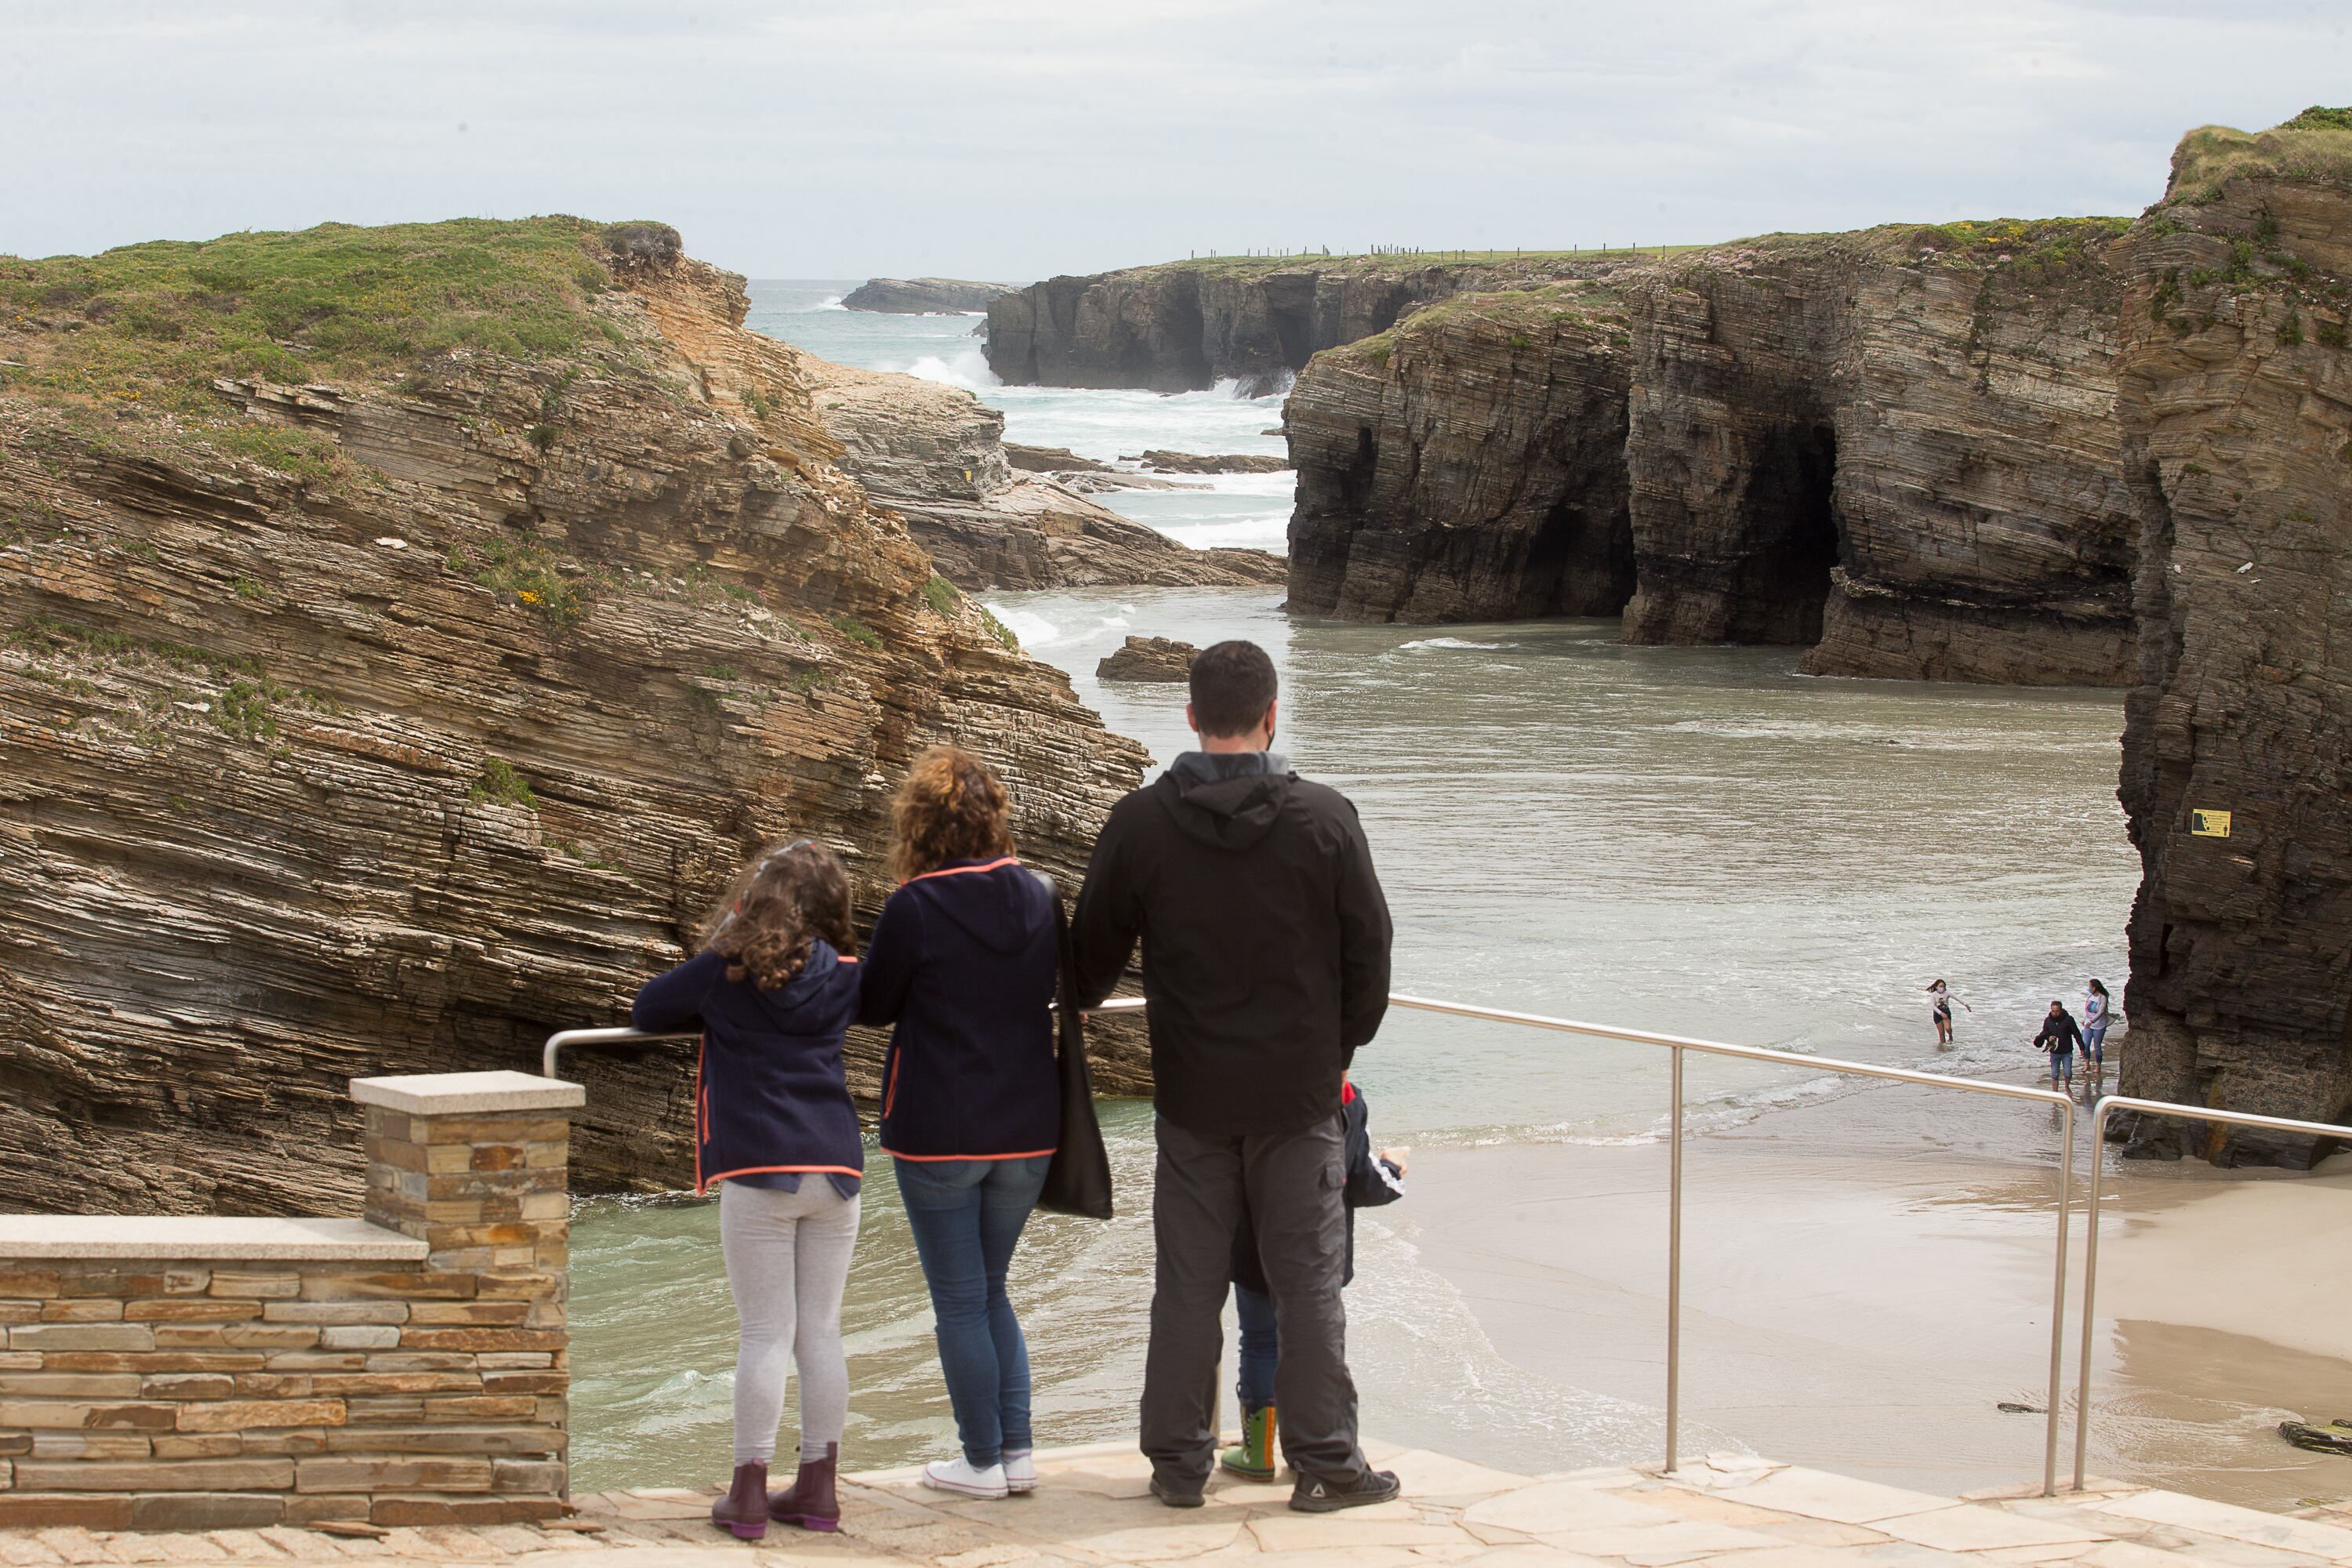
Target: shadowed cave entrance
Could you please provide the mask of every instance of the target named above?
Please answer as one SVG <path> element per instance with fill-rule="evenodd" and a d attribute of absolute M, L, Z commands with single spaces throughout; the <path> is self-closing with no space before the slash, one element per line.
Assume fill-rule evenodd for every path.
<path fill-rule="evenodd" d="M 1839 563 L 1843 539 L 1832 500 L 1837 460 L 1835 432 L 1825 421 L 1772 431 L 1760 443 L 1738 503 L 1736 537 L 1748 547 L 1730 584 L 1724 637 L 1734 642 L 1811 646 L 1820 641 L 1832 568 Z"/>

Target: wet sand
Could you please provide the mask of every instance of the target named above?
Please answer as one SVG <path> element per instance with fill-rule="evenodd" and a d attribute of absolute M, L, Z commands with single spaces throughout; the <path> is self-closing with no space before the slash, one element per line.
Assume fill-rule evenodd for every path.
<path fill-rule="evenodd" d="M 1733 1442 L 1775 1458 L 1903 1485 L 1953 1491 L 2040 1479 L 2044 1426 L 2040 1415 L 2000 1411 L 2002 1402 L 2043 1408 L 2047 1384 L 2057 1117 L 2044 1107 L 1895 1088 L 1785 1112 L 1686 1144 L 1683 1367 L 1686 1454 Z M 2338 1156 L 2315 1175 L 2111 1161 L 2101 1275 L 2091 1471 L 2275 1510 L 2352 1495 L 2352 1459 L 2305 1454 L 2275 1436 L 2279 1419 L 2352 1417 L 2352 1250 L 2335 1243 L 2352 1225 L 2352 1156 Z M 1381 1215 L 1423 1266 L 1452 1285 L 1501 1360 L 1545 1382 L 1653 1406 L 1663 1404 L 1667 1152 L 1664 1145 L 1518 1144 L 1423 1151 L 1413 1167 L 1411 1199 Z M 2083 1234 L 2080 1161 L 2069 1281 L 2060 1478 L 2070 1474 Z"/>

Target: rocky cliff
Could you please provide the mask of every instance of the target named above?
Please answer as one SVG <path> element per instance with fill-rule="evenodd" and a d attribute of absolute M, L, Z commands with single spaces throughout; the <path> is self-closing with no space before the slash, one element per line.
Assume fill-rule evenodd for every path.
<path fill-rule="evenodd" d="M 1595 282 L 1462 297 L 1312 363 L 1286 403 L 1286 426 L 1300 479 L 1291 552 L 1295 600 L 1342 615 L 1412 621 L 1624 612 L 1630 641 L 1796 643 L 1813 673 L 2120 685 L 2128 667 L 2134 511 L 2120 476 L 2113 405 L 2116 279 L 2103 257 L 2117 224 L 2089 221 L 1892 227 L 1847 236 L 1779 237 L 1701 250 Z"/>
<path fill-rule="evenodd" d="M 1530 290 L 1466 296 L 1423 310 L 1401 328 L 1318 356 L 1286 404 L 1285 425 L 1299 485 L 1289 534 L 1290 602 L 1295 609 L 1365 619 L 1422 622 L 1618 613 L 1634 586 L 1624 463 L 1630 333 L 1616 294 L 1601 284 L 1566 283 Z"/>
<path fill-rule="evenodd" d="M 1013 467 L 1003 439 L 1003 416 L 964 391 L 902 374 L 851 369 L 803 355 L 797 360 L 802 384 L 826 429 L 842 443 L 839 463 L 878 501 L 902 513 L 916 541 L 929 552 L 943 574 L 959 589 L 1141 585 L 1233 585 L 1283 582 L 1286 572 L 1281 557 L 1254 549 L 1192 549 L 1082 494 L 1053 474 Z"/>
<path fill-rule="evenodd" d="M 995 300 L 1012 291 L 1012 285 L 928 277 L 914 279 L 871 279 L 851 291 L 841 302 L 847 310 L 899 314 L 972 313 L 984 312 Z"/>
<path fill-rule="evenodd" d="M 741 280 L 682 258 L 669 230 L 558 219 L 247 236 L 0 267 L 0 1199 L 19 1208 L 303 1211 L 357 1190 L 359 1152 L 343 1080 L 356 1073 L 534 1066 L 551 1029 L 614 1021 L 638 981 L 667 963 L 740 857 L 764 837 L 808 832 L 850 860 L 865 915 L 879 907 L 888 788 L 915 749 L 951 737 L 993 758 L 1012 784 L 1025 852 L 1071 878 L 1095 824 L 1144 760 L 939 582 L 922 548 L 841 468 L 794 350 L 744 331 Z M 669 1045 L 631 1060 L 582 1058 L 590 1093 L 573 1157 L 588 1184 L 678 1184 L 688 1172 L 688 1050 Z M 1115 1048 L 1104 1078 L 1133 1088 L 1140 1062 Z M 870 1089 L 875 1042 L 863 1040 L 856 1070 Z"/>
<path fill-rule="evenodd" d="M 2314 110 L 2259 137 L 2214 128 L 2190 134 L 2176 155 L 2167 198 L 2125 240 L 2120 384 L 2125 477 L 2140 509 L 2137 675 L 2128 702 L 2121 794 L 2147 874 L 2129 927 L 2132 966 L 2123 1092 L 2306 1120 L 2352 1122 L 2352 798 L 2345 769 L 2352 734 L 2352 650 L 2343 639 L 2352 589 L 2352 110 Z M 2222 1160 L 2306 1163 L 2316 1151 L 2309 1140 L 2168 1121 L 2135 1130 L 2146 1142 Z"/>
<path fill-rule="evenodd" d="M 1224 258 L 1168 263 L 1094 275 L 1056 277 L 1003 297 L 990 304 L 986 352 L 991 369 L 1006 384 L 1139 388 L 1164 393 L 1205 389 L 1231 380 L 1251 397 L 1276 392 L 1318 352 L 1386 331 L 1411 309 L 1467 290 L 1511 288 L 1554 278 L 1608 275 L 1622 264 L 1591 255 L 1469 253 L 1458 261 L 1390 256 L 1268 258 Z"/>

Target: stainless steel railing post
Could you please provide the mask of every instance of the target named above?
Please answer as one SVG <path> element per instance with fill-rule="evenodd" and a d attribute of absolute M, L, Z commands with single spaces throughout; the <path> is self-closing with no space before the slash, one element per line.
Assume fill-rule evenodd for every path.
<path fill-rule="evenodd" d="M 2110 1110 L 2126 1110 L 2179 1119 L 2294 1132 L 2308 1136 L 2352 1140 L 2352 1126 L 2315 1122 L 2120 1096 L 2101 1096 L 2095 1105 L 2092 1123 L 2092 1163 L 2088 1191 L 2089 1210 L 2087 1220 L 2073 1484 L 2078 1492 L 2085 1486 L 2088 1429 L 2091 1415 L 2095 1343 L 2095 1310 L 2105 1129 Z"/>
<path fill-rule="evenodd" d="M 2047 1391 L 2044 1468 L 2042 1497 L 2055 1495 L 2063 1382 L 2063 1353 L 2068 1240 L 2074 1152 L 2075 1109 L 2070 1098 L 2062 1111 L 2062 1153 L 2057 1196 L 2057 1221 L 2048 1385 Z"/>
<path fill-rule="evenodd" d="M 1678 1467 L 1679 1370 L 1684 1152 L 1683 1140 L 1685 1052 L 1678 1047 L 1672 1048 L 1672 1092 L 1665 1386 L 1665 1441 L 1664 1471 L 1671 1475 Z"/>

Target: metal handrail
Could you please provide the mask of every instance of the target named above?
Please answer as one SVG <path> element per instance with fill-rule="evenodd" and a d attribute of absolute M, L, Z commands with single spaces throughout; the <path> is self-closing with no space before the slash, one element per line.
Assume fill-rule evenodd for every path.
<path fill-rule="evenodd" d="M 2097 1275 L 2101 1187 L 2105 1131 L 2109 1112 L 2117 1110 L 2352 1141 L 2352 1127 L 2280 1118 L 2129 1097 L 2102 1095 L 2094 1105 L 2091 1126 L 2092 1159 L 2087 1189 L 2088 1209 L 2082 1303 L 2082 1333 L 2079 1358 L 2073 1489 L 2077 1491 L 2084 1489 L 2095 1350 L 2095 1303 Z"/>
<path fill-rule="evenodd" d="M 2075 1105 L 2071 1096 L 2056 1090 L 1884 1067 L 1766 1047 L 1750 1047 L 1391 993 L 1390 1005 L 1410 1009 L 1669 1048 L 1673 1053 L 1666 1350 L 1665 1471 L 1677 1469 L 1680 1391 L 1681 1248 L 1683 1193 L 1684 1058 L 1687 1051 L 2053 1104 L 2063 1115 L 2058 1193 L 2042 1496 L 2055 1495 L 2067 1256 L 2074 1157 Z M 561 1047 L 621 1044 L 674 1037 L 625 1028 L 566 1030 L 550 1037 L 542 1052 L 545 1075 L 553 1078 Z M 1147 1005 L 1143 997 L 1114 997 L 1088 1012 L 1134 1012 Z"/>

